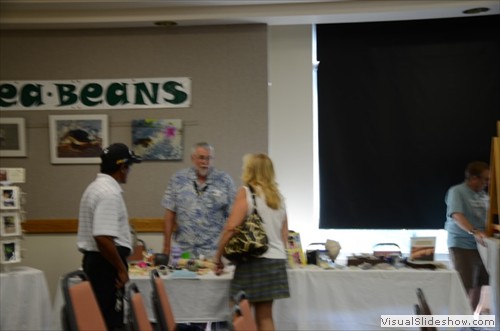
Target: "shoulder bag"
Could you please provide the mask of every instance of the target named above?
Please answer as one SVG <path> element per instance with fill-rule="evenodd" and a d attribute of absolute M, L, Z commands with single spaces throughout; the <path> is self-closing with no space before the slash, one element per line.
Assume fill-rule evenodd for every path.
<path fill-rule="evenodd" d="M 255 257 L 261 256 L 263 254 L 268 250 L 268 239 L 265 231 L 263 227 L 263 222 L 257 211 L 254 189 L 249 184 L 248 186 L 252 194 L 253 206 L 253 211 L 240 226 L 236 227 L 236 233 L 233 235 L 225 246 L 223 255 L 231 261 L 240 261 Z"/>

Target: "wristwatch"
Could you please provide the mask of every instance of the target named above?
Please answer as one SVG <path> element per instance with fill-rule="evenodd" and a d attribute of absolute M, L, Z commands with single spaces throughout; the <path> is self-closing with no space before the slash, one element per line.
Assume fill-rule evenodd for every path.
<path fill-rule="evenodd" d="M 473 235 L 475 235 L 477 231 L 477 229 L 476 228 L 472 228 L 469 232 L 468 230 L 468 234 Z"/>

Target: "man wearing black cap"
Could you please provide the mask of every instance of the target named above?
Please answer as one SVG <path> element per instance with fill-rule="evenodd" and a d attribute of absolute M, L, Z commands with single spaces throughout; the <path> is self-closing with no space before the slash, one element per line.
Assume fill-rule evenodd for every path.
<path fill-rule="evenodd" d="M 133 163 L 140 163 L 141 159 L 132 152 L 125 144 L 115 143 L 104 149 L 101 155 L 101 161 L 100 172 L 97 177 L 86 189 L 81 199 L 80 204 L 77 244 L 80 251 L 84 254 L 82 266 L 91 283 L 107 326 L 108 330 L 118 330 L 123 329 L 123 301 L 124 287 L 128 280 L 128 267 L 126 258 L 130 254 L 132 247 L 131 235 L 127 210 L 122 195 L 122 189 L 120 185 L 126 183 L 129 172 Z"/>

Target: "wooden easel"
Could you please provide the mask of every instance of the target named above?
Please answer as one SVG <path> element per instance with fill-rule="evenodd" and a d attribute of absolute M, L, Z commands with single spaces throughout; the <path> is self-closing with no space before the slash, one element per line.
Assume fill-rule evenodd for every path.
<path fill-rule="evenodd" d="M 500 232 L 499 218 L 500 200 L 499 188 L 500 190 L 500 120 L 497 123 L 497 136 L 492 139 L 490 167 L 490 179 L 489 186 L 490 206 L 487 217 L 486 232 L 488 238 L 485 238 L 486 248 L 486 258 L 484 262 L 489 274 L 490 286 L 490 301 L 489 305 L 491 314 L 495 315 L 496 321 L 500 321 L 500 239 L 498 235 Z"/>
<path fill-rule="evenodd" d="M 490 166 L 490 179 L 489 186 L 490 208 L 488 214 L 486 228 L 486 233 L 488 237 L 492 237 L 495 232 L 498 233 L 500 232 L 500 225 L 498 222 L 499 219 L 500 195 L 498 191 L 500 186 L 500 120 L 497 123 L 497 137 L 493 137 L 492 140 Z"/>

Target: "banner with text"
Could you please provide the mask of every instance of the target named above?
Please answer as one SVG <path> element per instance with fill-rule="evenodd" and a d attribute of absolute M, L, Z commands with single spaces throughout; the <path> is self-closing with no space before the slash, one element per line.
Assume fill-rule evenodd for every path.
<path fill-rule="evenodd" d="M 33 81 L 0 81 L 0 110 L 72 110 L 95 109 L 119 109 L 152 108 L 174 108 L 189 107 L 191 102 L 191 78 L 176 78 L 145 78 L 123 79 L 87 80 Z"/>

